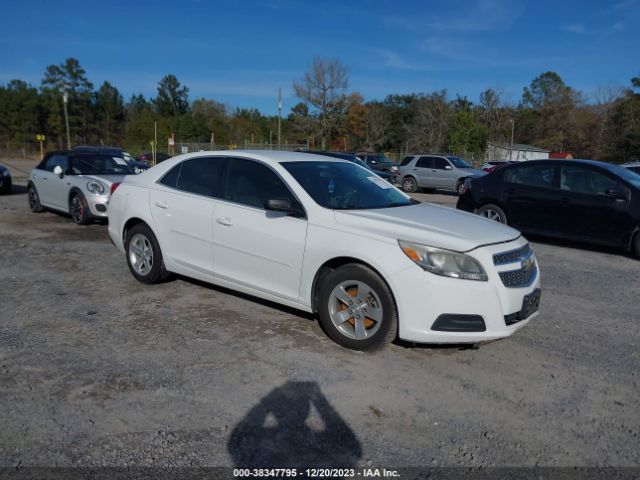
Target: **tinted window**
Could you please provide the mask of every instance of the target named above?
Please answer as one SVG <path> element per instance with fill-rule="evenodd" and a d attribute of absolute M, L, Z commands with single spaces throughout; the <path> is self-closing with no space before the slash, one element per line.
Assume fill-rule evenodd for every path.
<path fill-rule="evenodd" d="M 87 154 L 85 155 L 74 155 L 71 160 L 70 165 L 70 173 L 77 175 L 86 175 L 131 174 L 135 173 L 129 164 L 122 158 L 104 155 L 94 154 Z"/>
<path fill-rule="evenodd" d="M 448 159 L 456 168 L 472 168 L 466 161 L 459 157 L 453 156 L 449 156 Z"/>
<path fill-rule="evenodd" d="M 61 166 L 64 172 L 66 173 L 68 168 L 68 161 L 66 155 L 53 155 L 47 159 L 44 165 L 44 170 L 52 172 L 56 166 Z"/>
<path fill-rule="evenodd" d="M 439 157 L 431 157 L 433 162 L 432 168 L 444 170 L 446 166 L 450 166 L 446 159 Z"/>
<path fill-rule="evenodd" d="M 604 195 L 607 189 L 620 189 L 618 182 L 605 175 L 585 167 L 569 165 L 562 165 L 560 168 L 560 186 L 561 190 L 594 195 Z"/>
<path fill-rule="evenodd" d="M 164 176 L 159 183 L 167 186 L 173 188 L 177 188 L 177 182 L 181 167 L 182 167 L 182 162 L 174 167 L 168 172 Z"/>
<path fill-rule="evenodd" d="M 276 173 L 264 164 L 250 160 L 238 159 L 231 159 L 230 164 L 225 199 L 258 208 L 265 209 L 267 200 L 276 199 L 287 199 L 293 207 L 298 204 L 288 188 Z M 347 165 L 354 166 L 349 163 Z"/>
<path fill-rule="evenodd" d="M 413 158 L 413 156 L 408 156 L 404 158 L 401 163 L 400 166 L 405 166 L 410 163 Z"/>
<path fill-rule="evenodd" d="M 429 157 L 420 157 L 416 163 L 416 167 L 421 168 L 432 168 L 431 165 L 432 165 L 431 158 Z"/>
<path fill-rule="evenodd" d="M 213 197 L 220 197 L 222 189 L 222 182 L 226 158 L 204 157 L 202 158 L 195 158 L 182 162 L 176 184 L 176 188 L 191 193 Z"/>
<path fill-rule="evenodd" d="M 506 170 L 504 178 L 504 182 L 547 188 L 553 188 L 553 182 L 555 167 L 551 165 L 531 165 L 527 166 L 523 166 Z"/>
<path fill-rule="evenodd" d="M 640 174 L 640 166 L 636 167 L 627 167 L 629 171 L 630 169 L 632 172 Z"/>
<path fill-rule="evenodd" d="M 374 174 L 349 163 L 309 161 L 301 162 L 287 162 L 281 163 L 313 199 L 317 203 L 324 208 L 346 210 L 361 209 L 386 208 L 412 205 L 411 199 Z"/>

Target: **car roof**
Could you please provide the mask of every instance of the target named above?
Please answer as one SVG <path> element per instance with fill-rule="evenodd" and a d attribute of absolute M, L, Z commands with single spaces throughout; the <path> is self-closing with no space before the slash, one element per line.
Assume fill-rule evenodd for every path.
<path fill-rule="evenodd" d="M 221 150 L 217 151 L 204 151 L 182 154 L 171 158 L 163 163 L 170 161 L 172 165 L 186 159 L 209 156 L 217 156 L 240 157 L 259 160 L 269 164 L 274 164 L 290 162 L 309 161 L 348 162 L 346 160 L 313 153 L 305 153 L 298 151 L 260 150 Z"/>
<path fill-rule="evenodd" d="M 352 160 L 358 157 L 355 154 L 346 152 L 324 151 L 303 150 L 302 153 L 306 153 L 326 156 L 334 158 L 338 158 L 348 160 Z"/>

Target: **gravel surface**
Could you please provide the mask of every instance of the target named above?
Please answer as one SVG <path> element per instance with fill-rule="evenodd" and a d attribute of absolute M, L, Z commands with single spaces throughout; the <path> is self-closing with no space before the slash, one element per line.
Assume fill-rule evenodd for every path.
<path fill-rule="evenodd" d="M 105 224 L 77 227 L 64 215 L 29 213 L 24 187 L 17 186 L 12 195 L 0 198 L 0 466 L 288 466 L 616 466 L 640 466 L 640 411 L 638 404 L 640 373 L 638 293 L 640 289 L 640 262 L 620 252 L 563 243 L 533 241 L 543 276 L 542 306 L 538 318 L 510 338 L 474 347 L 431 347 L 394 344 L 375 354 L 355 353 L 337 346 L 325 336 L 312 316 L 185 278 L 154 286 L 140 285 L 129 272 L 124 258 L 109 242 Z M 454 206 L 454 195 L 415 195 L 421 199 Z"/>

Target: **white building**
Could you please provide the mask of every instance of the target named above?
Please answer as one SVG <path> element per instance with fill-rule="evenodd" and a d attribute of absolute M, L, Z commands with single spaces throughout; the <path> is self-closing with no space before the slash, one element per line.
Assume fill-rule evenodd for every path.
<path fill-rule="evenodd" d="M 485 161 L 497 161 L 501 160 L 508 161 L 520 161 L 544 159 L 548 159 L 550 151 L 535 146 L 523 144 L 514 144 L 512 149 L 510 144 L 488 142 L 485 154 Z"/>

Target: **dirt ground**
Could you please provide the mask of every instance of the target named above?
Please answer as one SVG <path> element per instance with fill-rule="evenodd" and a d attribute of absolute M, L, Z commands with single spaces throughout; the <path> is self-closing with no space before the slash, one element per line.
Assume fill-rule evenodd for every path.
<path fill-rule="evenodd" d="M 540 316 L 513 336 L 474 348 L 390 345 L 377 354 L 356 353 L 339 347 L 327 338 L 312 316 L 185 278 L 154 286 L 141 285 L 130 275 L 124 258 L 109 242 L 105 224 L 78 227 L 62 214 L 29 212 L 23 183 L 0 199 L 0 467 L 5 466 L 281 466 L 636 466 L 640 465 L 640 411 L 638 404 L 640 373 L 639 322 L 640 262 L 621 252 L 537 239 L 532 243 L 541 265 L 543 292 Z M 416 195 L 421 199 L 454 206 L 454 195 Z"/>

